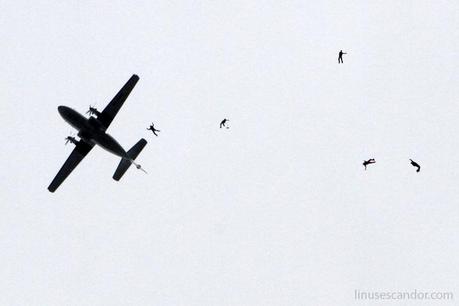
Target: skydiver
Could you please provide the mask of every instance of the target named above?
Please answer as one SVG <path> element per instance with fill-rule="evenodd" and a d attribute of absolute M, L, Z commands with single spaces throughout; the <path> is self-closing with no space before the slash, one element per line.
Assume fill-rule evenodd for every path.
<path fill-rule="evenodd" d="M 228 128 L 230 128 L 225 125 L 229 120 L 230 119 L 226 119 L 226 118 L 222 120 L 220 124 L 220 128 L 224 127 Z"/>
<path fill-rule="evenodd" d="M 157 132 L 160 132 L 160 130 L 155 129 L 154 124 L 153 122 L 148 129 L 147 127 L 147 130 L 151 130 L 154 135 L 157 136 L 159 135 L 155 133 Z"/>
<path fill-rule="evenodd" d="M 370 159 L 366 161 L 364 159 L 363 166 L 365 167 L 365 171 L 367 169 L 367 165 L 376 163 L 375 159 L 371 158 L 373 159 Z"/>
<path fill-rule="evenodd" d="M 343 63 L 343 57 L 342 59 L 343 54 L 347 54 L 348 53 L 344 53 L 341 49 L 339 53 L 338 61 L 339 65 L 341 63 Z"/>
<path fill-rule="evenodd" d="M 417 168 L 416 172 L 420 172 L 420 167 L 421 169 L 420 165 L 411 159 L 410 158 L 411 164 L 411 165 Z"/>

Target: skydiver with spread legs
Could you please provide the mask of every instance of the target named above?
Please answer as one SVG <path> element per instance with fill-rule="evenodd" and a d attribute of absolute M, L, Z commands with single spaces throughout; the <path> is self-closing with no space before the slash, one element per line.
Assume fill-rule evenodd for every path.
<path fill-rule="evenodd" d="M 155 129 L 154 124 L 153 122 L 148 129 L 147 127 L 147 130 L 151 130 L 154 135 L 157 136 L 159 135 L 155 132 L 160 132 L 160 130 Z"/>

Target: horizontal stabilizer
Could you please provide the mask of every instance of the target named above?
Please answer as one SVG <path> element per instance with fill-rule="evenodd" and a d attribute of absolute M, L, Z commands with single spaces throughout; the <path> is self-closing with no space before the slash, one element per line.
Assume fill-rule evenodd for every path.
<path fill-rule="evenodd" d="M 123 158 L 120 162 L 113 176 L 113 180 L 119 181 L 121 178 L 129 168 L 133 162 L 137 157 L 146 145 L 147 141 L 143 138 L 137 142 L 127 153 L 128 157 L 129 156 L 130 160 L 126 159 Z"/>

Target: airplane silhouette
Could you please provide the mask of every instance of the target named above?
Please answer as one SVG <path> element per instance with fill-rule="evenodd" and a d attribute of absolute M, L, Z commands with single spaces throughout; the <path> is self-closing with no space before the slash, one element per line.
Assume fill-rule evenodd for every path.
<path fill-rule="evenodd" d="M 364 159 L 363 166 L 365 167 L 365 171 L 367 169 L 367 165 L 376 163 L 375 159 L 371 158 L 373 159 L 370 159 L 366 161 Z"/>
<path fill-rule="evenodd" d="M 411 165 L 417 168 L 416 172 L 420 172 L 421 167 L 420 166 L 420 165 L 411 159 L 410 158 L 411 164 Z"/>
<path fill-rule="evenodd" d="M 135 165 L 137 169 L 144 171 L 139 164 L 134 161 L 148 142 L 144 139 L 140 139 L 130 150 L 125 151 L 121 145 L 110 135 L 106 131 L 139 79 L 138 75 L 133 75 L 115 96 L 102 112 L 98 112 L 94 107 L 90 106 L 89 112 L 91 116 L 87 118 L 74 110 L 66 106 L 59 106 L 58 111 L 65 121 L 78 130 L 77 136 L 81 139 L 76 141 L 75 137 L 67 137 L 65 141 L 75 144 L 74 149 L 47 189 L 51 192 L 55 192 L 62 183 L 96 144 L 113 154 L 122 158 L 113 176 L 116 181 L 120 180 L 131 164 Z"/>

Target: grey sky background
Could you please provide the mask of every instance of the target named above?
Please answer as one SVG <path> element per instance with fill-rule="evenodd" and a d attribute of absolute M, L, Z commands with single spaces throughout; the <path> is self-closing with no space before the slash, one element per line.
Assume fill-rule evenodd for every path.
<path fill-rule="evenodd" d="M 452 291 L 459 296 L 459 247 L 458 106 L 459 2 L 453 1 L 111 1 L 5 1 L 0 11 L 1 57 L 0 123 L 2 147 L 0 225 L 0 305 L 342 305 L 363 304 L 354 300 L 354 290 L 407 290 L 418 289 Z M 127 149 L 144 136 L 149 143 L 137 160 L 150 174 L 130 169 L 119 183 L 111 180 L 119 159 L 96 147 L 53 195 L 46 188 L 73 148 L 63 140 L 72 129 L 58 114 L 57 105 L 66 105 L 84 113 L 90 103 L 102 109 L 134 72 L 141 79 L 108 131 Z M 159 138 L 144 130 L 152 120 L 161 131 Z M 373 157 L 378 161 L 364 173 L 361 161 Z M 230 119 L 230 130 L 217 128 L 224 116 Z M 407 159 L 417 160 L 423 168 L 418 175 Z M 345 50 L 344 65 L 337 65 L 338 50 Z"/>

